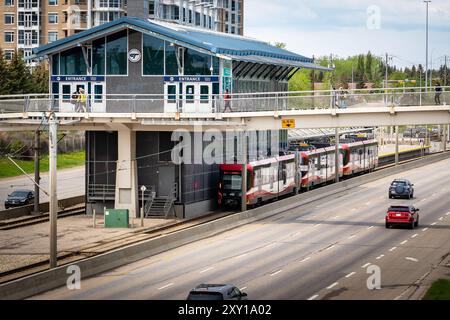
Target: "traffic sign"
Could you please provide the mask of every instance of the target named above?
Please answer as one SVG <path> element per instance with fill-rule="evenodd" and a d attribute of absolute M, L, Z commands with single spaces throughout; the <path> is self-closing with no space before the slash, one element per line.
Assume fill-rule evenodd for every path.
<path fill-rule="evenodd" d="M 292 129 L 296 127 L 296 124 L 295 119 L 283 119 L 282 122 L 282 128 L 285 129 Z"/>

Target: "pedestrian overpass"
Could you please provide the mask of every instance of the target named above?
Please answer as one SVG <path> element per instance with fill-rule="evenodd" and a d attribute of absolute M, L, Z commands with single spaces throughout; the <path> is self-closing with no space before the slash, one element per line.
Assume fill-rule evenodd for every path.
<path fill-rule="evenodd" d="M 118 126 L 125 126 L 133 131 L 172 131 L 179 128 L 191 129 L 195 127 L 227 129 L 237 128 L 251 130 L 334 128 L 374 126 L 433 125 L 450 124 L 450 87 L 444 87 L 439 99 L 441 104 L 437 105 L 434 89 L 417 88 L 377 89 L 369 90 L 280 92 L 258 93 L 236 93 L 231 96 L 231 111 L 223 112 L 225 104 L 220 96 L 211 96 L 207 99 L 200 95 L 192 98 L 199 103 L 210 102 L 212 107 L 206 112 L 187 112 L 179 108 L 172 112 L 156 112 L 154 106 L 168 99 L 175 100 L 177 106 L 179 101 L 171 95 L 95 95 L 87 99 L 87 112 L 78 112 L 68 111 L 61 107 L 59 96 L 44 94 L 0 96 L 0 131 L 21 131 L 34 130 L 45 122 L 51 113 L 58 121 L 60 130 L 113 130 Z M 100 113 L 90 102 L 94 100 L 105 105 Z M 114 105 L 114 112 L 108 109 L 109 105 Z"/>

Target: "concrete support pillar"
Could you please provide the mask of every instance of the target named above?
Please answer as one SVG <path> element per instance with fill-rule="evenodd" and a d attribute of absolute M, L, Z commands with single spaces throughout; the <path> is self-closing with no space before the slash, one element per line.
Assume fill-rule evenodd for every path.
<path fill-rule="evenodd" d="M 242 141 L 242 150 L 243 152 L 242 157 L 243 161 L 242 166 L 242 178 L 241 180 L 242 184 L 241 205 L 241 211 L 243 212 L 247 211 L 247 162 L 248 151 L 247 134 L 245 131 L 242 136 L 243 136 Z"/>
<path fill-rule="evenodd" d="M 443 125 L 442 132 L 442 148 L 443 152 L 445 152 L 447 148 L 447 135 L 448 135 L 447 131 L 448 127 L 445 125 Z"/>
<path fill-rule="evenodd" d="M 116 176 L 115 199 L 115 209 L 128 209 L 131 218 L 138 218 L 138 189 L 136 155 L 136 133 L 125 126 L 123 126 L 118 131 L 118 156 Z"/>
<path fill-rule="evenodd" d="M 39 204 L 40 202 L 40 192 L 39 188 L 40 180 L 40 132 L 38 129 L 36 132 L 35 130 L 34 141 L 34 163 L 35 185 L 35 189 L 34 187 L 35 194 L 34 205 L 33 214 L 40 214 Z"/>
<path fill-rule="evenodd" d="M 395 129 L 395 165 L 399 165 L 399 132 L 399 126 L 396 126 Z"/>
<path fill-rule="evenodd" d="M 335 180 L 337 184 L 340 180 L 340 152 L 339 148 L 340 142 L 339 128 L 335 128 Z"/>

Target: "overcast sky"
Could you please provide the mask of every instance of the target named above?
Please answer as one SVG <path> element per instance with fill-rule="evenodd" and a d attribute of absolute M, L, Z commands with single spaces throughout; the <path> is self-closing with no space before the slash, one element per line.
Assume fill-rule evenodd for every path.
<path fill-rule="evenodd" d="M 426 7 L 422 0 L 277 0 L 245 0 L 245 35 L 270 42 L 283 42 L 287 44 L 287 49 L 310 57 L 327 55 L 331 53 L 344 57 L 355 54 L 371 52 L 378 55 L 383 55 L 387 52 L 395 56 L 393 62 L 399 66 L 411 65 L 420 63 L 425 64 L 425 37 Z M 433 66 L 438 67 L 443 61 L 443 55 L 450 55 L 450 0 L 433 0 L 430 6 L 430 37 L 429 54 L 433 56 Z"/>

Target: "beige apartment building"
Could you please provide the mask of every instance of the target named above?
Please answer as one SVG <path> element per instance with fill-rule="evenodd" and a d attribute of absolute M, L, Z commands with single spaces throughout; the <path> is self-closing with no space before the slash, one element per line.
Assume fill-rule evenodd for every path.
<path fill-rule="evenodd" d="M 32 54 L 32 49 L 104 23 L 115 20 L 126 15 L 128 10 L 148 10 L 150 19 L 165 21 L 228 33 L 243 35 L 244 0 L 127 0 L 111 0 L 0 0 L 0 47 L 7 61 L 11 59 L 15 50 L 21 50 L 26 57 Z"/>

